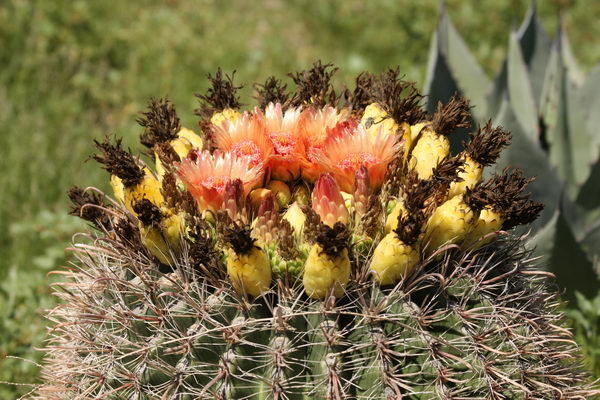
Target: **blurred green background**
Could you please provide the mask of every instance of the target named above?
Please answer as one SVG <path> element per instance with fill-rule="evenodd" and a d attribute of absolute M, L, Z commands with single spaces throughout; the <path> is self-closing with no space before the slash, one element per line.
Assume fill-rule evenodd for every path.
<path fill-rule="evenodd" d="M 47 273 L 69 263 L 65 250 L 73 234 L 86 226 L 67 214 L 66 189 L 73 185 L 93 185 L 106 189 L 106 175 L 92 162 L 85 162 L 92 152 L 91 140 L 108 133 L 124 136 L 127 144 L 134 147 L 141 129 L 134 121 L 149 97 L 167 95 L 174 101 L 185 126 L 196 127 L 192 111 L 197 103 L 193 95 L 206 89 L 206 75 L 220 66 L 227 72 L 236 71 L 237 81 L 247 83 L 305 68 L 318 59 L 339 65 L 338 84 L 351 84 L 352 77 L 362 70 L 378 72 L 389 66 L 398 66 L 407 77 L 423 86 L 430 40 L 438 17 L 439 0 L 333 1 L 297 0 L 244 1 L 240 0 L 99 1 L 5 0 L 0 3 L 0 171 L 0 298 L 0 381 L 35 383 L 40 357 L 34 346 L 42 346 L 45 324 L 40 312 L 54 304 L 47 287 L 53 278 Z M 521 21 L 530 3 L 525 0 L 447 0 L 446 6 L 452 19 L 480 63 L 489 74 L 497 70 L 505 54 L 510 28 Z M 559 12 L 563 12 L 574 51 L 585 70 L 600 60 L 600 2 L 592 0 L 539 0 L 538 10 L 545 28 L 552 34 L 556 31 Z M 598 355 L 600 340 L 597 330 L 600 302 L 598 297 L 595 302 L 580 300 L 580 309 L 568 311 L 577 337 L 588 355 L 588 366 L 599 376 L 593 354 Z M 0 384 L 0 399 L 8 399 L 27 392 L 29 387 Z M 242 91 L 248 103 L 252 93 L 250 84 Z"/>

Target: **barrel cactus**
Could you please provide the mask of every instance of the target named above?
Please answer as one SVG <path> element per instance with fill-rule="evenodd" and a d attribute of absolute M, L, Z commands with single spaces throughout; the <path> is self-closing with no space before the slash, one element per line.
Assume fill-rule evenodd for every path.
<path fill-rule="evenodd" d="M 200 97 L 200 135 L 181 127 L 174 107 L 167 99 L 153 100 L 139 119 L 148 162 L 123 149 L 119 139 L 98 140 L 96 158 L 109 173 L 114 199 L 94 188 L 71 188 L 72 211 L 96 228 L 73 246 L 79 262 L 67 271 L 56 293 L 63 301 L 47 315 L 52 322 L 38 397 L 53 399 L 355 399 L 586 398 L 594 393 L 579 365 L 576 346 L 563 326 L 559 303 L 550 275 L 538 269 L 521 236 L 510 232 L 514 226 L 532 223 L 543 207 L 527 194 L 528 180 L 520 170 L 503 169 L 484 179 L 482 169 L 491 167 L 510 140 L 510 132 L 489 122 L 473 129 L 463 151 L 452 156 L 448 139 L 457 129 L 469 127 L 471 105 L 459 95 L 439 105 L 431 116 L 423 110 L 421 94 L 393 68 L 377 76 L 361 73 L 353 90 L 335 91 L 331 85 L 332 67 L 317 62 L 310 70 L 291 75 L 297 90 L 292 93 L 275 77 L 256 87 L 257 108 L 243 112 L 232 78 L 219 72 L 210 78 L 212 87 Z"/>

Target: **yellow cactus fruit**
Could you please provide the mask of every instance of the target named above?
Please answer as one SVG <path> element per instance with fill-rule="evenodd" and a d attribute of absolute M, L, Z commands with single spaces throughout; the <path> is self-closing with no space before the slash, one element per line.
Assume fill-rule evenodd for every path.
<path fill-rule="evenodd" d="M 283 220 L 287 221 L 293 229 L 294 233 L 297 235 L 302 235 L 306 218 L 306 216 L 297 202 L 291 204 L 283 215 Z"/>
<path fill-rule="evenodd" d="M 410 165 L 417 174 L 420 179 L 429 179 L 434 169 L 440 161 L 448 156 L 450 149 L 450 144 L 447 136 L 451 134 L 457 129 L 470 127 L 470 107 L 468 101 L 456 95 L 445 104 L 439 103 L 430 124 L 422 128 L 417 141 L 412 150 L 410 158 Z"/>
<path fill-rule="evenodd" d="M 471 189 L 481 181 L 483 173 L 483 166 L 472 159 L 472 158 L 467 155 L 461 159 L 464 161 L 463 170 L 458 173 L 459 180 L 451 183 L 448 193 L 448 199 L 457 196 L 462 195 L 466 192 L 467 188 Z"/>
<path fill-rule="evenodd" d="M 124 188 L 123 183 L 121 179 L 115 175 L 111 175 L 110 178 L 110 185 L 113 191 L 114 196 L 116 200 L 123 204 L 124 204 L 125 200 L 124 193 Z"/>
<path fill-rule="evenodd" d="M 292 198 L 291 192 L 289 186 L 285 182 L 277 180 L 271 180 L 267 186 L 267 188 L 273 192 L 274 196 L 279 208 L 285 208 L 290 202 Z"/>
<path fill-rule="evenodd" d="M 481 181 L 484 167 L 495 163 L 501 152 L 511 142 L 511 137 L 510 132 L 500 127 L 493 127 L 490 119 L 484 127 L 479 127 L 476 133 L 471 133 L 469 142 L 465 144 L 465 149 L 460 157 L 464 160 L 463 171 L 458 174 L 462 181 L 452 183 L 449 192 L 449 197 L 460 195 L 465 193 L 468 188 L 472 188 Z"/>
<path fill-rule="evenodd" d="M 195 149 L 202 149 L 203 145 L 203 141 L 202 138 L 192 131 L 186 128 L 182 128 L 177 134 L 177 138 L 170 141 L 169 144 L 181 160 L 182 159 L 186 158 L 190 150 Z M 155 168 L 158 176 L 163 177 L 166 172 L 159 155 L 155 152 Z"/>
<path fill-rule="evenodd" d="M 165 215 L 158 225 L 154 224 L 146 225 L 142 222 L 139 223 L 140 234 L 143 245 L 163 264 L 173 264 L 171 252 L 178 253 L 181 249 L 181 236 L 183 228 L 183 218 L 178 214 L 174 214 L 162 208 L 163 215 Z"/>
<path fill-rule="evenodd" d="M 366 129 L 370 136 L 374 138 L 377 137 L 380 128 L 384 134 L 395 134 L 398 130 L 398 125 L 394 119 L 377 103 L 372 103 L 367 106 L 361 119 L 361 123 Z"/>
<path fill-rule="evenodd" d="M 322 247 L 318 244 L 314 244 L 310 251 L 304 267 L 304 273 L 303 278 L 304 288 L 308 296 L 314 299 L 324 299 L 329 292 L 333 287 L 333 295 L 340 298 L 344 293 L 345 288 L 350 279 L 351 267 L 347 249 L 345 248 L 336 255 L 330 255 L 324 252 Z"/>
<path fill-rule="evenodd" d="M 250 201 L 253 209 L 258 210 L 263 200 L 264 199 L 269 196 L 275 196 L 271 190 L 264 188 L 258 188 L 251 191 L 249 195 Z M 274 202 L 275 210 L 279 210 L 279 206 L 278 202 Z"/>
<path fill-rule="evenodd" d="M 494 232 L 501 230 L 504 220 L 498 212 L 495 212 L 491 206 L 486 206 L 480 213 L 478 218 L 474 222 L 473 226 L 465 239 L 465 246 L 469 247 L 474 245 L 476 249 L 479 248 L 489 243 L 493 240 L 492 236 L 484 239 L 484 237 Z"/>
<path fill-rule="evenodd" d="M 406 122 L 402 123 L 403 131 L 404 149 L 405 159 L 410 153 L 421 133 L 430 123 L 429 121 L 424 121 L 411 125 Z"/>
<path fill-rule="evenodd" d="M 232 284 L 237 291 L 241 293 L 245 292 L 250 295 L 256 297 L 268 290 L 271 282 L 271 267 L 266 253 L 259 247 L 253 245 L 251 249 L 244 253 L 237 252 L 232 248 L 226 250 L 227 256 L 227 272 Z"/>
<path fill-rule="evenodd" d="M 201 137 L 191 130 L 186 128 L 182 128 L 178 133 L 178 138 L 174 140 L 171 144 L 178 155 L 182 158 L 186 157 L 190 150 L 195 149 L 203 149 L 203 141 Z"/>
<path fill-rule="evenodd" d="M 213 114 L 210 121 L 213 125 L 220 126 L 226 121 L 235 122 L 239 118 L 241 114 L 237 111 L 232 109 L 224 109 L 223 111 Z"/>
<path fill-rule="evenodd" d="M 147 199 L 153 204 L 159 207 L 164 204 L 164 198 L 161 192 L 162 187 L 160 182 L 148 168 L 143 168 L 144 176 L 139 183 L 129 187 L 124 187 L 124 203 L 128 210 L 135 214 L 133 207 L 135 203 L 143 199 Z"/>
<path fill-rule="evenodd" d="M 419 260 L 419 253 L 415 247 L 408 245 L 401 241 L 395 232 L 390 232 L 381 240 L 375 249 L 370 265 L 370 269 L 374 274 L 375 279 L 382 285 L 388 285 L 397 283 L 401 278 L 412 270 L 417 264 Z"/>
<path fill-rule="evenodd" d="M 398 227 L 398 220 L 400 216 L 406 214 L 406 209 L 403 200 L 399 199 L 389 215 L 387 216 L 385 224 L 385 233 L 388 234 L 394 230 Z"/>
<path fill-rule="evenodd" d="M 450 149 L 450 145 L 448 140 L 445 136 L 437 134 L 437 133 L 430 129 L 425 129 L 412 149 L 410 161 L 410 166 L 417 174 L 420 179 L 428 179 L 433 175 L 433 170 L 439 163 L 443 159 L 448 156 Z"/>
<path fill-rule="evenodd" d="M 462 196 L 457 196 L 448 200 L 438 207 L 435 210 L 428 220 L 425 227 L 424 243 L 429 253 L 434 251 L 443 245 L 459 243 L 464 239 L 477 217 L 476 213 L 465 202 Z"/>

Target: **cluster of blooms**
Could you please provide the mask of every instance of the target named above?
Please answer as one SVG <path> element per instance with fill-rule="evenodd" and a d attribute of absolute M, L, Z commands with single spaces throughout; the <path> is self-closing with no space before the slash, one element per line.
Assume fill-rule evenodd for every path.
<path fill-rule="evenodd" d="M 196 254 L 202 267 L 222 265 L 235 289 L 256 297 L 270 288 L 272 275 L 301 277 L 306 292 L 310 297 L 342 296 L 354 269 L 366 268 L 381 285 L 394 284 L 445 245 L 479 247 L 488 242 L 492 233 L 534 220 L 542 207 L 523 193 L 529 181 L 518 171 L 506 171 L 483 182 L 483 167 L 493 164 L 510 140 L 510 133 L 489 123 L 471 134 L 461 153 L 451 157 L 448 135 L 460 128 L 469 128 L 470 108 L 467 101 L 457 96 L 440 105 L 433 116 L 422 111 L 420 94 L 392 69 L 379 76 L 359 75 L 355 91 L 346 91 L 343 104 L 331 87 L 329 68 L 318 63 L 310 71 L 292 76 L 299 90 L 291 96 L 274 78 L 259 88 L 260 106 L 241 113 L 231 78 L 224 79 L 219 71 L 207 94 L 201 97 L 201 135 L 181 127 L 173 106 L 166 100 L 153 100 L 139 122 L 145 128 L 141 140 L 156 161 L 156 175 L 119 144 L 96 143 L 101 152 L 96 158 L 110 173 L 115 196 L 136 219 L 142 245 L 163 264 L 174 265 L 183 254 Z M 106 230 L 118 225 L 82 207 L 95 201 L 80 191 L 71 191 L 76 213 Z M 199 231 L 207 224 L 213 227 L 208 241 Z M 196 251 L 182 251 L 184 245 Z"/>
<path fill-rule="evenodd" d="M 383 183 L 386 168 L 400 150 L 400 138 L 382 126 L 375 130 L 369 131 L 346 111 L 327 106 L 322 108 L 310 107 L 290 107 L 284 112 L 280 103 L 269 103 L 264 112 L 258 106 L 254 111 L 241 113 L 234 110 L 227 110 L 213 115 L 213 139 L 217 150 L 211 153 L 207 150 L 196 149 L 184 159 L 178 167 L 178 173 L 198 202 L 202 210 L 220 210 L 227 181 L 238 179 L 242 181 L 246 194 L 266 181 L 277 180 L 288 183 L 295 182 L 300 178 L 311 184 L 324 173 L 331 173 L 343 191 L 351 192 L 357 172 L 362 165 L 367 168 L 372 190 L 378 190 Z"/>

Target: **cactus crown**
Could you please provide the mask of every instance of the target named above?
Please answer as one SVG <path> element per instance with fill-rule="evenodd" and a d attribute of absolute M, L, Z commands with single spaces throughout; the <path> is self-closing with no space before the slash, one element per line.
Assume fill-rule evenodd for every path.
<path fill-rule="evenodd" d="M 172 135 L 178 124 L 174 108 L 166 101 L 154 101 L 145 115 L 143 139 L 155 155 L 157 174 L 142 169 L 140 160 L 107 141 L 97 144 L 103 154 L 95 158 L 123 182 L 111 179 L 117 201 L 107 202 L 100 195 L 74 188 L 68 193 L 74 204 L 72 212 L 93 223 L 98 236 L 88 235 L 92 242 L 74 245 L 80 264 L 66 273 L 69 279 L 57 293 L 64 301 L 48 315 L 57 324 L 51 332 L 40 397 L 56 399 L 113 398 L 258 399 L 538 398 L 582 398 L 595 392 L 580 370 L 569 332 L 562 327 L 557 299 L 546 274 L 537 270 L 520 236 L 498 230 L 533 220 L 541 208 L 525 194 L 528 181 L 520 172 L 507 170 L 482 182 L 481 171 L 507 143 L 507 132 L 488 125 L 473 135 L 465 150 L 481 165 L 470 165 L 463 155 L 449 155 L 446 136 L 468 124 L 469 103 L 457 97 L 440 106 L 430 122 L 420 105 L 421 95 L 392 68 L 378 77 L 365 73 L 357 78 L 357 88 L 338 97 L 331 84 L 333 66 L 317 63 L 308 71 L 291 74 L 298 91 L 290 94 L 274 77 L 258 88 L 259 108 L 241 114 L 233 77 L 217 72 L 206 95 L 200 95 L 202 138 L 183 129 Z M 415 142 L 438 152 L 425 159 L 413 151 Z M 416 172 L 425 164 L 431 166 L 427 179 Z M 394 148 L 394 158 L 383 157 L 385 146 Z M 348 138 L 361 141 L 358 149 L 347 144 Z M 341 151 L 338 160 L 330 145 Z"/>

